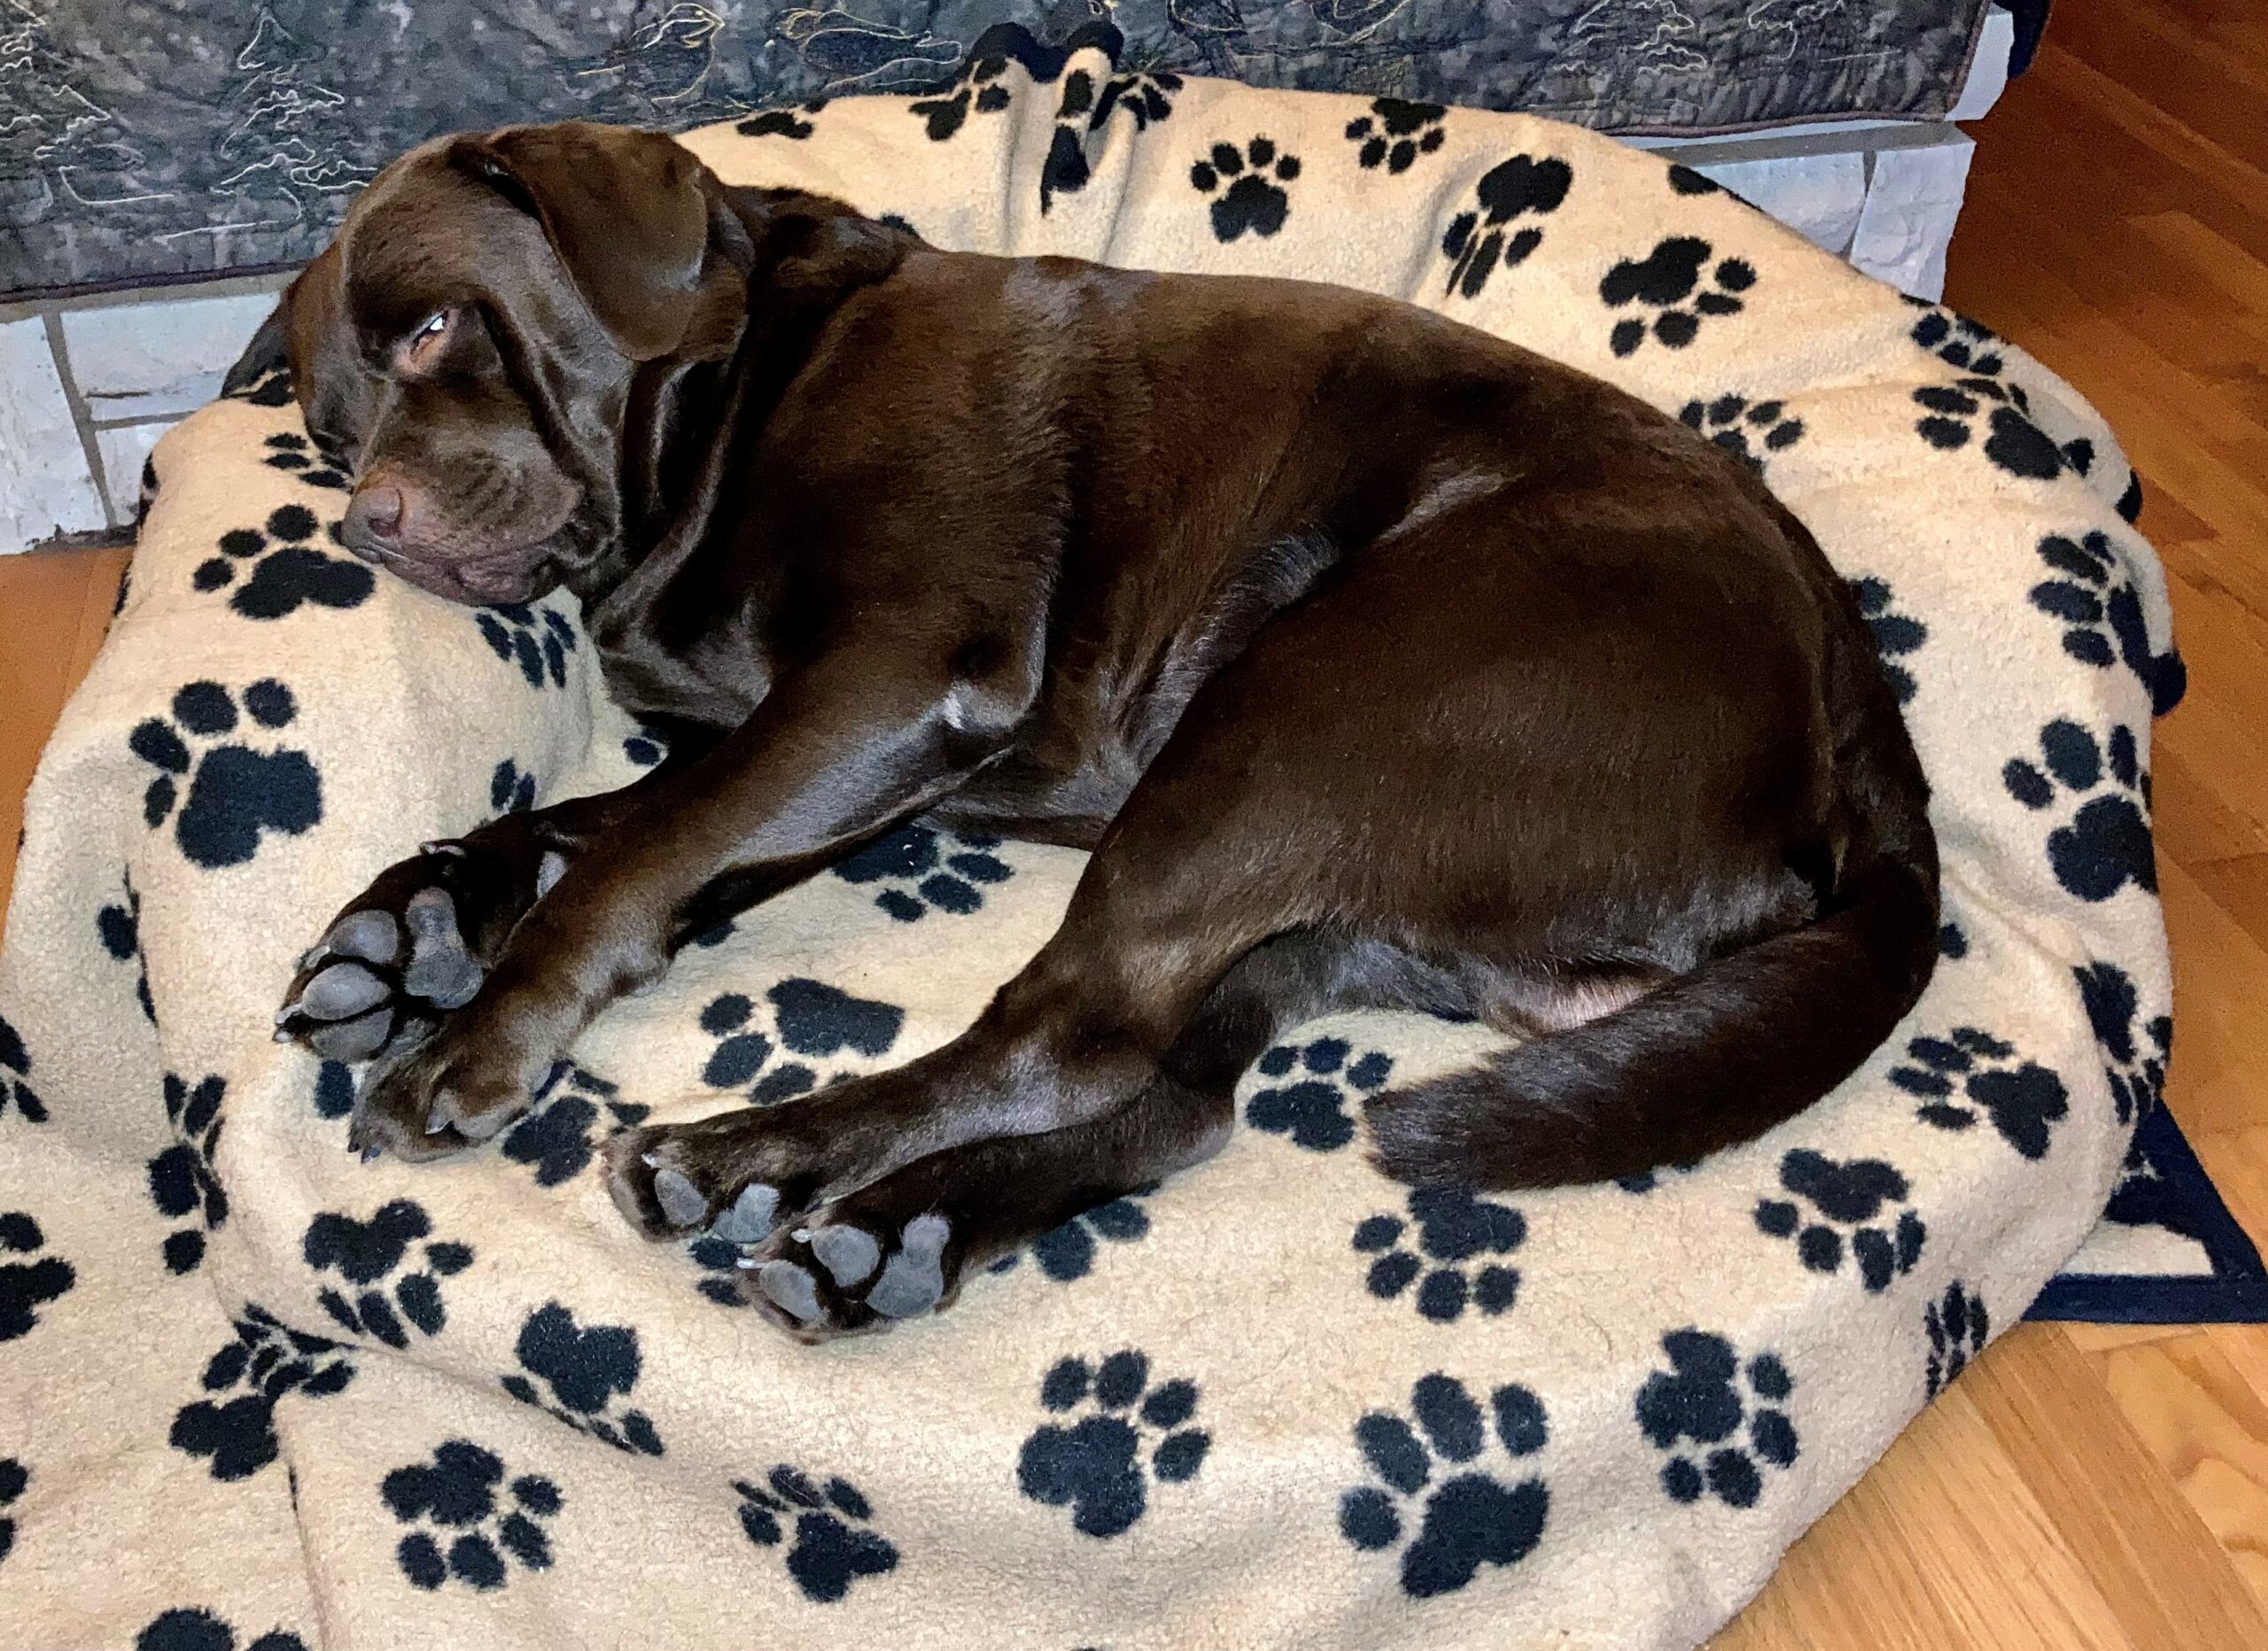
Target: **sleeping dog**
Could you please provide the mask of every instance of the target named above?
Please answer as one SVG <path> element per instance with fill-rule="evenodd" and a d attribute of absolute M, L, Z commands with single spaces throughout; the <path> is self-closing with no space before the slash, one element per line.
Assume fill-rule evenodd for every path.
<path fill-rule="evenodd" d="M 455 602 L 523 601 L 563 585 L 579 600 L 613 695 L 671 735 L 668 761 L 629 787 L 502 818 L 400 862 L 351 902 L 301 964 L 278 1025 L 330 1058 L 368 1061 L 351 1133 L 357 1149 L 425 1160 L 493 1137 L 594 1016 L 664 972 L 680 943 L 912 818 L 1092 851 L 1060 929 L 959 1038 L 913 1063 L 776 1105 L 625 1132 L 607 1147 L 610 1190 L 630 1222 L 656 1238 L 707 1230 L 747 1247 L 751 1299 L 807 1340 L 889 1324 L 950 1301 L 962 1275 L 1088 1206 L 1206 1158 L 1226 1138 L 1239 1074 L 1295 1022 L 1358 1005 L 1475 1017 L 1522 1040 L 1478 1066 L 1379 1093 L 1365 1108 L 1376 1162 L 1414 1183 L 1503 1190 L 1586 1182 L 1695 1159 L 1786 1120 L 1848 1075 L 1917 999 L 1935 961 L 1938 872 L 1922 778 L 1861 615 L 1806 531 L 1740 462 L 1626 393 L 1434 314 L 1331 286 L 952 253 L 810 193 L 728 187 L 665 136 L 571 123 L 437 139 L 384 171 L 251 345 L 236 383 L 287 366 L 310 432 L 353 471 L 343 542 L 411 584 Z"/>

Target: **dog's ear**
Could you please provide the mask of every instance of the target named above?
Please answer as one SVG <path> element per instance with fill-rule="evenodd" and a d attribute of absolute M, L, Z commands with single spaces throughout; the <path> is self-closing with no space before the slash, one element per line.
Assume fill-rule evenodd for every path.
<path fill-rule="evenodd" d="M 251 388 L 266 377 L 290 366 L 290 316 L 291 291 L 286 289 L 234 365 L 229 368 L 222 382 L 221 391 L 224 396 L 236 395 Z"/>
<path fill-rule="evenodd" d="M 710 236 L 710 204 L 703 167 L 693 154 L 664 134 L 580 122 L 507 128 L 456 141 L 448 150 L 450 163 L 482 180 L 537 219 L 573 286 L 625 357 L 647 361 L 678 350 L 703 306 L 703 275 Z"/>

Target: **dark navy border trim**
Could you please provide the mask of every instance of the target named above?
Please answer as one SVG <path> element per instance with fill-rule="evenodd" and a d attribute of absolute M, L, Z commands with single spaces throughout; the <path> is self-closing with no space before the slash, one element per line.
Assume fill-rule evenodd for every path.
<path fill-rule="evenodd" d="M 2031 1320 L 2129 1323 L 2268 1322 L 2268 1274 L 2256 1246 L 2233 1217 L 2168 1110 L 2162 1104 L 2148 1110 L 2137 1130 L 2133 1150 L 2155 1171 L 2161 1183 L 2152 1198 L 2175 1217 L 2163 1223 L 2197 1240 L 2215 1270 L 2211 1275 L 2062 1275 L 2050 1281 L 2024 1314 Z"/>

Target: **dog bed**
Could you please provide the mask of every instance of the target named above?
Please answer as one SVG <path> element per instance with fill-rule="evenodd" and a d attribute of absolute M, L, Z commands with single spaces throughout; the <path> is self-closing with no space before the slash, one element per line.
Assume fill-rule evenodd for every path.
<path fill-rule="evenodd" d="M 1862 279 L 1690 171 L 1550 121 L 1116 72 L 1099 51 L 1054 58 L 996 35 L 944 96 L 843 100 L 701 130 L 687 141 L 726 179 L 827 190 L 951 247 L 1330 280 L 1408 298 L 1625 384 L 1759 469 L 1860 590 L 1931 780 L 1946 869 L 1942 966 L 1909 1021 L 1832 1097 L 1750 1147 L 1614 1184 L 1515 1198 L 1410 1191 L 1366 1165 L 1361 1100 L 1389 1079 L 1472 1060 L 1492 1034 L 1417 1017 L 1343 1017 L 1302 1028 L 1244 1078 L 1231 1143 L 1203 1167 L 1090 1213 L 968 1285 L 959 1306 L 885 1336 L 804 1349 L 736 1305 L 732 1250 L 640 1244 L 601 1190 L 594 1146 L 625 1123 L 773 1102 L 946 1040 L 1051 930 L 1082 864 L 1078 854 L 913 826 L 689 947 L 661 987 L 610 1011 L 495 1146 L 432 1167 L 358 1164 L 343 1147 L 352 1074 L 268 1036 L 295 953 L 386 863 L 499 811 L 622 783 L 660 758 L 660 740 L 609 703 L 571 600 L 468 611 L 374 576 L 332 544 L 345 481 L 308 443 L 280 381 L 197 415 L 160 445 L 123 610 L 35 782 L 0 993 L 0 1563 L 12 1643 L 168 1651 L 447 1646 L 1691 1647 L 1740 1608 L 1784 1551 L 2081 1244 L 2163 1075 L 2171 997 L 2148 823 L 2148 719 L 2179 691 L 2159 565 L 2129 525 L 2140 493 L 2111 434 L 2066 385 L 1977 326 Z"/>

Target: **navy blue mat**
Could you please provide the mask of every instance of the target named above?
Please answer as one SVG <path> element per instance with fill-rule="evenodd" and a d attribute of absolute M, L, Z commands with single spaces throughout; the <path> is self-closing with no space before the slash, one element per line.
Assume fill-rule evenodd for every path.
<path fill-rule="evenodd" d="M 2256 1246 L 2235 1220 L 2170 1112 L 2159 1104 L 2146 1110 L 2101 1227 L 2063 1271 L 2047 1283 L 2025 1315 L 2028 1319 L 2129 1323 L 2268 1322 L 2268 1274 Z M 2147 1261 L 2149 1270 L 2127 1270 Z"/>

